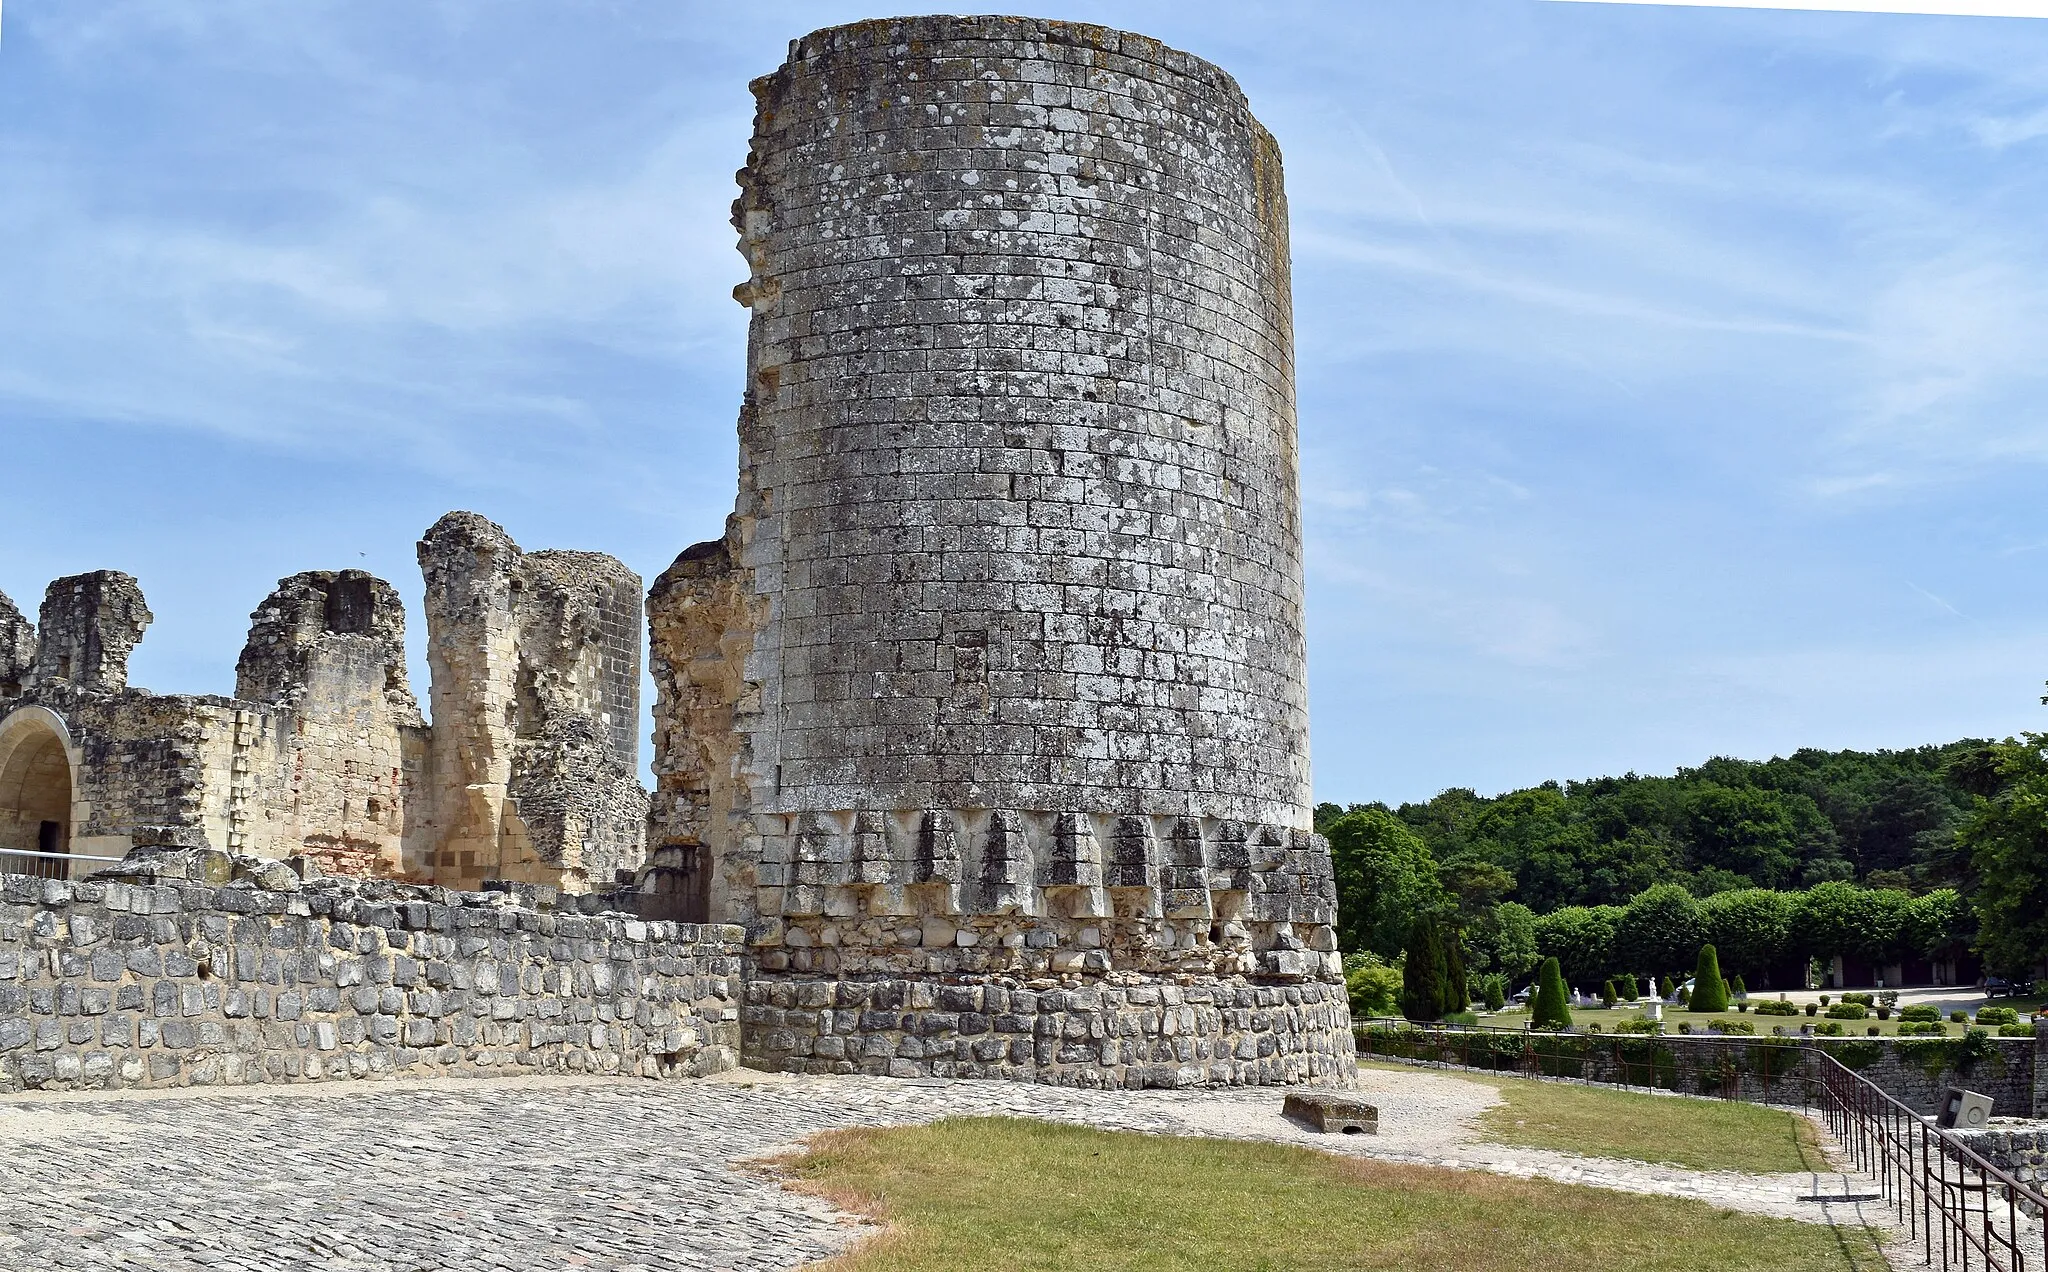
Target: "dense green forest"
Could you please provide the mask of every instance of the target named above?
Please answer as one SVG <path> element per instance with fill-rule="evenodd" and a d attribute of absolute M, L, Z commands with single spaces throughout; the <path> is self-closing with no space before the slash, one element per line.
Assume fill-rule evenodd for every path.
<path fill-rule="evenodd" d="M 1331 840 L 1340 901 L 1340 941 L 1345 950 L 1399 958 L 1420 915 L 1442 923 L 1473 967 L 1525 978 L 1542 957 L 1558 957 L 1566 975 L 1581 981 L 1627 972 L 1684 971 L 1702 943 L 1715 942 L 1734 970 L 1755 974 L 1792 960 L 1840 954 L 1878 964 L 1976 950 L 1994 970 L 2028 976 L 2048 950 L 2048 737 L 2029 735 L 2022 742 L 1969 740 L 1905 751 L 1803 751 L 1761 762 L 1717 758 L 1667 777 L 1629 775 L 1535 786 L 1489 798 L 1455 788 L 1421 804 L 1318 805 L 1315 826 Z"/>
<path fill-rule="evenodd" d="M 1957 759 L 1981 753 L 1988 743 L 1970 740 L 1906 751 L 1804 751 L 1762 762 L 1718 758 L 1670 777 L 1623 776 L 1538 785 L 1487 799 L 1463 787 L 1390 810 L 1419 836 L 1437 862 L 1484 864 L 1513 875 L 1514 885 L 1501 896 L 1541 913 L 1566 906 L 1620 905 L 1655 883 L 1680 883 L 1696 896 L 1751 887 L 1787 889 L 1836 880 L 1917 891 L 1955 883 L 1957 833 L 1973 810 L 1974 798 L 1951 773 Z M 1315 810 L 1318 831 L 1349 810 L 1325 802 Z"/>

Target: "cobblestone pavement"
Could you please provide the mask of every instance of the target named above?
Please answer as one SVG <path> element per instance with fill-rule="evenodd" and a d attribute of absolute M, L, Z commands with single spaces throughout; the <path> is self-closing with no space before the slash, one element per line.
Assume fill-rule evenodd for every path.
<path fill-rule="evenodd" d="M 1362 1073 L 1385 1130 L 1378 1137 L 1313 1135 L 1280 1118 L 1276 1091 L 1102 1093 L 987 1082 L 910 1082 L 862 1078 L 784 1079 L 752 1074 L 697 1083 L 543 1078 L 415 1083 L 173 1097 L 157 1095 L 49 1097 L 0 1105 L 0 1270 L 18 1272 L 50 1268 L 311 1269 L 351 1272 L 588 1268 L 620 1272 L 790 1268 L 844 1249 L 867 1227 L 742 1165 L 825 1128 L 910 1122 L 954 1114 L 1014 1114 L 1148 1132 L 1274 1139 L 1378 1157 L 1696 1198 L 1728 1208 L 1806 1219 L 1882 1223 L 1857 1209 L 1799 1200 L 1844 1188 L 1840 1177 L 1705 1174 L 1477 1143 L 1468 1121 L 1496 1097 L 1488 1087 L 1432 1074 Z"/>

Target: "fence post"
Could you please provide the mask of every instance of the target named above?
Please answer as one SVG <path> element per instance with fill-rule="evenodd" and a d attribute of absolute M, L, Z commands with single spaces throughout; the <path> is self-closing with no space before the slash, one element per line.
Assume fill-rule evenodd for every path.
<path fill-rule="evenodd" d="M 2032 1071 L 2031 1116 L 2038 1119 L 2048 1118 L 2048 1016 L 2037 1012 L 2034 1024 L 2034 1044 L 2032 1050 Z"/>

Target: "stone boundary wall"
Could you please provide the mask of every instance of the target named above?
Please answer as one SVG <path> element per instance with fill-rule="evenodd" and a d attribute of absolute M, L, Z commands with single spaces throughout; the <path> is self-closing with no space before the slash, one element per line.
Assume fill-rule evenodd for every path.
<path fill-rule="evenodd" d="M 1344 986 L 1318 982 L 1270 986 L 1229 980 L 1193 984 L 1067 985 L 1051 980 L 996 979 L 948 983 L 924 979 L 836 980 L 761 975 L 747 982 L 742 1013 L 745 1064 L 770 1071 L 948 1078 L 991 1078 L 1094 1088 L 1174 1088 L 1206 1085 L 1351 1084 L 1355 1070 Z"/>
<path fill-rule="evenodd" d="M 2006 1116 L 2048 1116 L 2048 1104 L 2036 1074 L 2048 1070 L 2048 1030 L 2031 1039 L 1989 1037 L 1993 1053 L 1961 1073 L 1943 1060 L 1953 1055 L 1961 1039 L 1845 1038 L 1595 1034 L 1527 1034 L 1403 1029 L 1374 1025 L 1357 1029 L 1360 1057 L 1461 1064 L 1512 1072 L 1523 1068 L 1532 1047 L 1537 1070 L 1545 1074 L 1706 1094 L 1728 1094 L 1732 1085 L 1746 1098 L 1775 1103 L 1800 1103 L 1803 1089 L 1796 1048 L 1809 1043 L 1833 1055 L 1847 1067 L 1922 1115 L 1934 1113 L 1946 1088 L 1957 1085 L 1993 1098 L 1995 1114 Z"/>
<path fill-rule="evenodd" d="M 1992 1164 L 2038 1190 L 2048 1191 L 2048 1126 L 2038 1125 L 2031 1126 L 1997 1126 L 1981 1131 L 1957 1131 L 1955 1136 Z"/>
<path fill-rule="evenodd" d="M 260 869 L 262 880 L 170 878 L 69 882 L 0 875 L 0 1090 L 225 1085 L 384 1077 L 580 1071 L 662 1077 L 701 1076 L 738 1065 L 743 933 L 740 928 L 558 913 L 521 904 L 514 896 L 335 878 L 301 881 L 280 863 L 237 862 Z M 227 854 L 196 855 L 193 874 L 217 869 Z"/>

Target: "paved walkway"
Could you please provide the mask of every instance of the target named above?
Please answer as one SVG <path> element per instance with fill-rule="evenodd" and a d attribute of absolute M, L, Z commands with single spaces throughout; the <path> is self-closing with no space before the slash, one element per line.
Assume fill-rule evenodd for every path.
<path fill-rule="evenodd" d="M 950 1114 L 1015 1114 L 1135 1131 L 1274 1139 L 1378 1157 L 1696 1198 L 1727 1208 L 1805 1219 L 1877 1222 L 1874 1216 L 1800 1199 L 1843 1189 L 1840 1177 L 1706 1174 L 1478 1143 L 1469 1120 L 1497 1097 L 1489 1087 L 1431 1073 L 1362 1073 L 1386 1129 L 1377 1137 L 1312 1135 L 1279 1117 L 1276 1091 L 1095 1093 L 1011 1084 L 772 1078 L 752 1073 L 698 1084 L 579 1079 L 454 1080 L 194 1095 L 57 1096 L 0 1104 L 0 1271 L 112 1268 L 409 1272 L 577 1268 L 648 1272 L 688 1269 L 785 1269 L 838 1252 L 867 1231 L 861 1223 L 737 1163 L 786 1149 L 818 1129 L 927 1120 Z"/>

